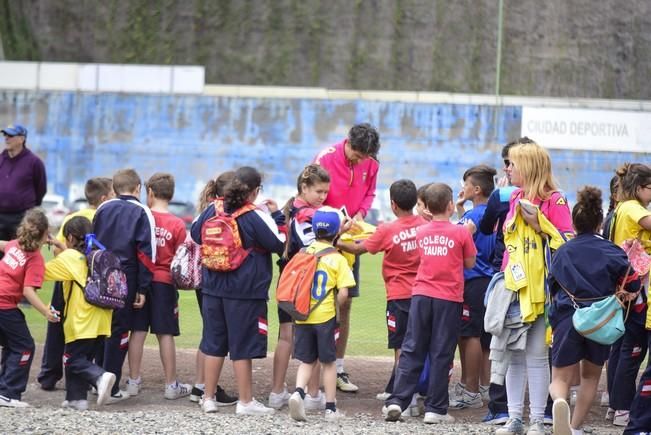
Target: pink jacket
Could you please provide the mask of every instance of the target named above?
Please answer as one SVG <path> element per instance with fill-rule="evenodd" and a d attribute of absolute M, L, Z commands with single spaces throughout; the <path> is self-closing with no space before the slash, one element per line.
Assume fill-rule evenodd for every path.
<path fill-rule="evenodd" d="M 316 156 L 314 163 L 321 165 L 329 172 L 331 180 L 329 192 L 324 204 L 337 208 L 344 206 L 351 217 L 360 212 L 365 217 L 371 206 L 375 195 L 377 175 L 379 168 L 379 163 L 370 157 L 353 166 L 349 162 L 345 157 L 344 148 L 345 140 L 323 150 Z"/>

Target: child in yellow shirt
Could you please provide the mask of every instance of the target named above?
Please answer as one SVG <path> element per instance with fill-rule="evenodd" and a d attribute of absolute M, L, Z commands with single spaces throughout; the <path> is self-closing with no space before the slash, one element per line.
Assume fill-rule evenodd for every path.
<path fill-rule="evenodd" d="M 62 251 L 45 265 L 45 281 L 62 281 L 65 308 L 62 314 L 65 345 L 63 358 L 66 382 L 66 397 L 61 406 L 79 410 L 88 410 L 87 392 L 89 385 L 95 386 L 98 393 L 97 404 L 102 405 L 106 403 L 116 378 L 114 374 L 107 372 L 92 361 L 98 348 L 104 345 L 104 339 L 111 331 L 112 310 L 98 307 L 90 304 L 85 300 L 83 286 L 87 282 L 88 268 L 84 252 L 86 251 L 85 236 L 92 231 L 92 223 L 86 218 L 79 215 L 70 219 L 63 227 L 63 234 L 65 238 L 65 244 L 55 239 L 49 241 Z"/>

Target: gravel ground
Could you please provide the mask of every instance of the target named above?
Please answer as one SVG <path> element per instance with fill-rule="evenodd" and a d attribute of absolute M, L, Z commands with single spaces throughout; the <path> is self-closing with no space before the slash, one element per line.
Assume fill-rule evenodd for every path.
<path fill-rule="evenodd" d="M 450 411 L 458 419 L 456 424 L 442 426 L 425 425 L 420 418 L 410 418 L 402 423 L 385 423 L 380 412 L 382 404 L 373 397 L 383 389 L 392 361 L 386 358 L 347 358 L 347 368 L 353 380 L 361 386 L 357 394 L 338 393 L 338 408 L 347 415 L 338 423 L 326 423 L 321 414 L 311 414 L 307 423 L 299 423 L 289 419 L 286 408 L 272 416 L 258 417 L 238 417 L 234 415 L 234 407 L 220 408 L 220 413 L 208 415 L 201 413 L 197 405 L 184 398 L 174 401 L 165 400 L 162 396 L 161 370 L 157 349 L 146 349 L 143 365 L 143 389 L 139 395 L 126 401 L 97 410 L 94 404 L 95 396 L 89 396 L 91 410 L 82 412 L 59 408 L 64 398 L 63 383 L 59 382 L 57 391 L 43 392 L 35 383 L 41 354 L 36 354 L 27 391 L 23 398 L 33 407 L 21 409 L 0 408 L 0 434 L 139 434 L 170 433 L 181 434 L 212 433 L 235 434 L 395 434 L 412 433 L 453 434 L 491 434 L 495 428 L 478 423 L 485 414 L 487 409 Z M 260 399 L 265 399 L 270 387 L 270 373 L 272 358 L 254 361 L 254 391 Z M 586 425 L 593 429 L 593 434 L 621 434 L 621 430 L 613 426 L 606 426 L 602 418 L 605 409 L 594 405 Z M 180 379 L 189 382 L 194 370 L 194 351 L 178 350 L 178 370 Z M 225 364 L 221 384 L 229 391 L 235 391 L 231 364 Z M 294 379 L 296 366 L 292 362 L 287 380 Z"/>

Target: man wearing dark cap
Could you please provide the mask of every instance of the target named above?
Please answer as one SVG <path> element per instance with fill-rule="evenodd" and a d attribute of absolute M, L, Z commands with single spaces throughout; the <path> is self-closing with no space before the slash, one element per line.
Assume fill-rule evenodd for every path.
<path fill-rule="evenodd" d="M 0 155 L 0 240 L 10 240 L 16 238 L 16 230 L 25 213 L 29 209 L 40 205 L 45 194 L 47 185 L 45 168 L 42 160 L 26 147 L 27 129 L 21 125 L 11 125 L 1 130 L 4 137 L 5 148 Z"/>

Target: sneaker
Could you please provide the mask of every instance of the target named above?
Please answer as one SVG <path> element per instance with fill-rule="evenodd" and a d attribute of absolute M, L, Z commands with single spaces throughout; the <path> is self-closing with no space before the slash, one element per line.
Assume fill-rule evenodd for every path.
<path fill-rule="evenodd" d="M 107 398 L 106 403 L 107 405 L 114 404 L 120 402 L 129 398 L 130 396 L 126 391 L 122 390 L 121 389 L 118 393 L 110 395 L 111 396 Z"/>
<path fill-rule="evenodd" d="M 96 382 L 97 401 L 97 405 L 100 406 L 106 404 L 111 394 L 111 391 L 117 377 L 112 373 L 106 372 L 100 376 Z"/>
<path fill-rule="evenodd" d="M 306 411 L 317 411 L 324 410 L 326 405 L 326 398 L 324 393 L 320 389 L 316 397 L 311 396 L 309 393 L 305 395 L 304 403 Z"/>
<path fill-rule="evenodd" d="M 69 408 L 81 411 L 85 411 L 88 410 L 88 401 L 86 400 L 74 400 L 70 401 L 67 400 L 63 401 L 61 406 L 64 408 Z"/>
<path fill-rule="evenodd" d="M 609 395 L 607 391 L 603 391 L 600 400 L 600 406 L 605 407 L 609 407 Z"/>
<path fill-rule="evenodd" d="M 451 423 L 455 423 L 455 418 L 448 414 L 440 414 L 433 412 L 426 412 L 422 422 L 428 424 Z"/>
<path fill-rule="evenodd" d="M 518 418 L 509 418 L 505 425 L 499 428 L 495 431 L 495 435 L 524 435 L 524 426 L 522 420 Z"/>
<path fill-rule="evenodd" d="M 466 386 L 460 382 L 459 382 L 454 385 L 453 389 L 449 391 L 449 398 L 450 402 L 456 401 L 457 400 L 462 397 L 463 394 L 466 390 Z"/>
<path fill-rule="evenodd" d="M 616 410 L 614 413 L 613 424 L 617 426 L 621 426 L 624 427 L 628 425 L 629 421 L 629 411 L 627 410 Z"/>
<path fill-rule="evenodd" d="M 238 400 L 236 408 L 236 415 L 267 415 L 272 414 L 276 411 L 272 408 L 266 407 L 266 406 L 254 399 L 252 399 L 250 403 L 245 404 Z"/>
<path fill-rule="evenodd" d="M 385 416 L 385 421 L 393 422 L 400 421 L 401 419 L 402 410 L 400 406 L 396 404 L 391 404 L 384 407 L 382 411 Z"/>
<path fill-rule="evenodd" d="M 187 396 L 191 394 L 191 388 L 192 388 L 190 384 L 185 384 L 177 382 L 173 385 L 167 385 L 165 389 L 164 395 L 165 399 L 172 400 Z"/>
<path fill-rule="evenodd" d="M 217 406 L 222 407 L 235 405 L 238 401 L 238 397 L 229 395 L 224 389 L 217 385 L 216 398 Z M 194 386 L 193 389 L 194 391 Z"/>
<path fill-rule="evenodd" d="M 490 400 L 490 396 L 489 391 L 490 387 L 488 386 L 479 385 L 479 391 L 481 395 L 482 400 L 486 402 L 489 402 Z"/>
<path fill-rule="evenodd" d="M 391 393 L 385 392 L 381 393 L 379 393 L 376 395 L 376 399 L 384 402 L 385 401 L 391 396 Z"/>
<path fill-rule="evenodd" d="M 543 424 L 548 426 L 552 426 L 553 424 L 553 416 L 550 414 L 545 414 L 543 418 Z"/>
<path fill-rule="evenodd" d="M 42 382 L 39 381 L 39 385 L 42 390 L 45 391 L 52 391 L 56 390 L 56 382 L 52 383 Z"/>
<path fill-rule="evenodd" d="M 193 386 L 189 397 L 189 400 L 194 403 L 200 403 L 202 398 L 204 394 L 204 390 L 201 389 L 195 386 Z"/>
<path fill-rule="evenodd" d="M 406 418 L 417 417 L 421 415 L 421 410 L 417 407 L 419 406 L 414 406 L 410 405 L 408 408 L 401 412 L 399 421 L 403 421 L 405 417 Z M 381 411 L 382 415 L 386 418 L 388 414 L 388 408 L 387 406 L 383 406 Z"/>
<path fill-rule="evenodd" d="M 11 399 L 8 397 L 1 395 L 0 396 L 0 407 L 22 408 L 31 406 L 27 403 L 16 399 Z"/>
<path fill-rule="evenodd" d="M 572 435 L 572 432 L 570 424 L 570 408 L 567 402 L 563 399 L 556 399 L 553 404 L 552 410 L 553 420 L 553 435 Z"/>
<path fill-rule="evenodd" d="M 139 381 L 128 378 L 126 382 L 126 392 L 128 393 L 130 397 L 132 396 L 136 396 L 140 393 L 142 381 Z"/>
<path fill-rule="evenodd" d="M 299 392 L 294 392 L 290 397 L 288 401 L 289 413 L 291 418 L 297 421 L 306 421 L 307 419 L 305 410 L 304 401 Z"/>
<path fill-rule="evenodd" d="M 280 393 L 270 392 L 268 400 L 268 406 L 277 410 L 279 410 L 288 404 L 290 396 L 286 388 Z"/>
<path fill-rule="evenodd" d="M 472 393 L 466 390 L 464 390 L 461 396 L 455 400 L 451 400 L 449 406 L 453 409 L 467 409 L 465 408 L 475 409 L 482 408 L 483 404 L 482 398 L 480 393 Z"/>
<path fill-rule="evenodd" d="M 329 422 L 336 422 L 345 417 L 344 413 L 338 410 L 333 411 L 329 409 L 328 408 L 325 412 L 325 420 Z"/>
<path fill-rule="evenodd" d="M 604 418 L 605 418 L 605 420 L 612 422 L 614 418 L 615 412 L 615 410 L 609 407 L 608 407 L 607 411 Z"/>
<path fill-rule="evenodd" d="M 498 425 L 505 424 L 508 420 L 508 413 L 493 413 L 489 410 L 487 414 L 481 422 L 487 424 L 492 425 Z"/>
<path fill-rule="evenodd" d="M 342 372 L 337 374 L 337 388 L 344 392 L 358 392 L 358 387 L 350 381 L 348 373 Z"/>
<path fill-rule="evenodd" d="M 201 408 L 204 413 L 214 413 L 218 412 L 218 407 L 215 399 L 214 397 L 212 398 L 203 398 L 199 401 Z"/>
<path fill-rule="evenodd" d="M 529 427 L 526 433 L 526 435 L 545 435 L 545 428 L 542 420 L 535 420 L 531 422 Z"/>

